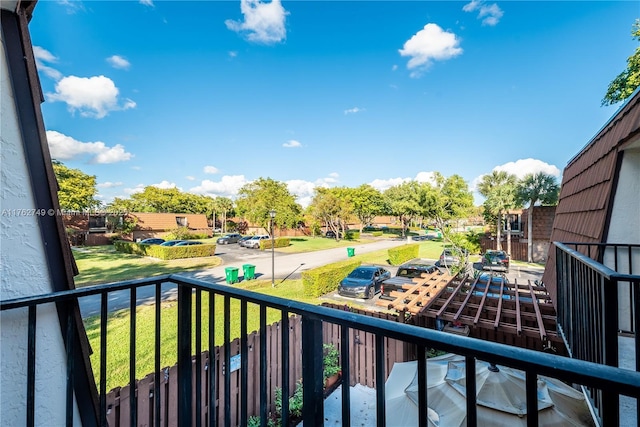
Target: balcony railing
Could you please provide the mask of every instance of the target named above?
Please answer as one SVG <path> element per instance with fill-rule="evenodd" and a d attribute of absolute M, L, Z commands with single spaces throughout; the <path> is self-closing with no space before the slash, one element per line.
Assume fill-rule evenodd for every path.
<path fill-rule="evenodd" d="M 640 245 L 568 243 L 556 243 L 557 303 L 558 329 L 563 335 L 572 358 L 618 367 L 620 362 L 619 347 L 619 334 L 629 335 L 634 339 L 635 359 L 635 370 L 640 372 L 640 340 L 637 332 L 640 328 L 640 275 L 633 274 L 634 268 L 633 261 L 640 256 Z M 597 408 L 617 405 L 617 396 L 591 391 Z M 636 404 L 638 420 L 640 420 L 640 405 Z M 615 270 L 604 265 L 598 261 L 603 261 L 612 266 Z M 619 268 L 626 273 L 618 273 Z"/>
<path fill-rule="evenodd" d="M 418 360 L 424 360 L 427 349 L 434 348 L 464 356 L 466 361 L 467 408 L 467 426 L 477 426 L 475 368 L 477 359 L 518 369 L 526 372 L 527 425 L 538 426 L 537 389 L 537 375 L 543 375 L 598 391 L 603 390 L 615 398 L 601 400 L 597 413 L 603 425 L 616 425 L 618 418 L 618 396 L 623 395 L 640 398 L 640 373 L 627 371 L 613 367 L 484 341 L 333 309 L 265 295 L 225 286 L 170 275 L 141 280 L 96 286 L 58 293 L 4 301 L 0 305 L 2 311 L 28 308 L 28 327 L 23 336 L 31 348 L 46 351 L 36 345 L 36 322 L 39 307 L 45 303 L 80 300 L 93 295 L 100 300 L 99 384 L 99 410 L 95 417 L 97 425 L 107 425 L 108 407 L 106 398 L 107 360 L 107 325 L 110 298 L 117 292 L 128 294 L 132 306 L 142 302 L 141 288 L 151 286 L 155 290 L 152 299 L 144 298 L 144 303 L 153 302 L 155 312 L 154 359 L 155 367 L 153 396 L 159 396 L 161 369 L 161 331 L 171 323 L 162 318 L 162 294 L 167 285 L 176 286 L 178 316 L 172 327 L 177 328 L 177 426 L 218 425 L 218 417 L 214 416 L 218 396 L 225 403 L 216 410 L 222 411 L 222 425 L 231 426 L 231 413 L 237 411 L 240 425 L 247 425 L 249 415 L 247 401 L 247 362 L 250 349 L 247 343 L 248 305 L 256 305 L 259 309 L 260 339 L 259 372 L 255 381 L 259 382 L 259 414 L 262 427 L 267 425 L 267 370 L 273 368 L 268 365 L 263 332 L 267 326 L 267 310 L 277 310 L 282 323 L 281 331 L 288 331 L 289 315 L 294 314 L 302 316 L 302 340 L 300 349 L 290 349 L 289 333 L 281 333 L 280 350 L 286 355 L 294 351 L 302 354 L 303 420 L 306 426 L 323 426 L 323 322 L 340 325 L 342 343 L 340 350 L 344 378 L 349 378 L 349 330 L 358 330 L 374 334 L 375 351 L 376 417 L 378 427 L 385 424 L 385 358 L 383 341 L 386 337 L 411 343 L 417 347 Z M 223 300 L 223 334 L 226 342 L 231 338 L 231 320 L 240 318 L 240 360 L 239 401 L 231 401 L 231 369 L 224 369 L 222 378 L 216 378 L 216 370 L 204 368 L 197 357 L 193 363 L 192 355 L 202 352 L 203 326 L 208 326 L 208 349 L 214 348 L 215 311 L 211 305 L 207 316 L 203 319 L 203 296 L 213 305 L 215 296 Z M 29 351 L 26 379 L 28 401 L 24 402 L 28 423 L 33 426 L 37 408 L 33 404 L 36 387 L 35 351 Z M 427 363 L 418 363 L 419 427 L 427 426 Z M 129 376 L 131 385 L 136 384 L 136 310 L 130 310 Z M 282 396 L 290 395 L 288 358 L 283 356 L 283 363 L 277 375 L 281 376 Z M 350 425 L 350 400 L 349 387 L 342 387 L 342 425 Z M 66 412 L 68 426 L 73 424 L 73 388 L 70 382 L 66 392 L 67 399 Z M 130 425 L 137 425 L 137 394 L 129 392 Z M 153 408 L 153 425 L 161 425 L 160 398 L 146 403 Z M 290 416 L 287 399 L 283 399 L 282 425 L 288 425 Z M 225 367 L 231 367 L 230 346 L 225 346 L 223 361 Z M 67 354 L 75 353 L 78 344 L 69 339 Z M 67 377 L 72 378 L 75 373 L 73 365 L 67 364 Z M 239 312 L 231 312 L 231 300 L 240 305 Z"/>

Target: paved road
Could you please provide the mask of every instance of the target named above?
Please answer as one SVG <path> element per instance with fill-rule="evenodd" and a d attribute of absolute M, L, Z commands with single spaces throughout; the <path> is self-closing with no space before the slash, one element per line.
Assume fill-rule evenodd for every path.
<path fill-rule="evenodd" d="M 242 264 L 249 264 L 255 265 L 256 278 L 270 280 L 272 264 L 271 252 L 243 248 L 236 244 L 218 246 L 215 254 L 223 259 L 223 265 L 205 270 L 180 273 L 180 275 L 201 280 L 210 283 L 224 284 L 226 279 L 225 268 L 232 266 L 239 268 L 239 275 L 242 279 Z M 312 269 L 327 264 L 348 259 L 346 247 L 304 253 L 289 254 L 274 252 L 274 276 L 277 284 L 285 279 L 292 279 L 299 278 L 302 271 Z M 382 240 L 371 243 L 353 245 L 356 255 L 406 244 L 405 240 L 395 239 L 393 240 Z M 83 318 L 100 314 L 100 295 L 80 298 L 80 307 Z M 110 293 L 109 298 L 109 312 L 129 307 L 129 290 Z M 147 286 L 137 289 L 137 305 L 155 303 L 155 286 Z M 170 283 L 165 283 L 162 288 L 162 300 L 176 299 L 176 286 Z"/>

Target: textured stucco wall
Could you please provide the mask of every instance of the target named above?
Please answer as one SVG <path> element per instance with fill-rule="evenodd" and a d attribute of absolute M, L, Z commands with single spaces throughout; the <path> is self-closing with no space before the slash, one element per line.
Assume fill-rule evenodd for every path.
<path fill-rule="evenodd" d="M 627 243 L 640 244 L 640 148 L 625 150 L 621 167 L 618 184 L 615 195 L 607 241 L 609 243 Z M 619 319 L 621 330 L 631 330 L 631 297 L 629 285 L 625 283 L 619 286 Z M 615 269 L 613 250 L 609 250 L 605 253 L 604 264 L 620 273 L 629 273 L 628 253 L 618 252 L 618 265 Z M 640 274 L 640 250 L 635 250 L 632 257 L 633 273 Z"/>
<path fill-rule="evenodd" d="M 0 169 L 0 274 L 0 296 L 3 300 L 25 296 L 52 292 L 43 245 L 36 216 L 23 215 L 18 209 L 35 209 L 28 175 L 7 67 L 3 41 L 0 45 Z M 57 426 L 65 424 L 66 358 L 56 311 L 52 304 L 38 309 L 37 323 L 35 425 Z M 27 315 L 26 310 L 3 312 L 0 316 L 0 426 L 17 426 L 26 424 Z M 77 410 L 73 419 L 80 425 Z"/>

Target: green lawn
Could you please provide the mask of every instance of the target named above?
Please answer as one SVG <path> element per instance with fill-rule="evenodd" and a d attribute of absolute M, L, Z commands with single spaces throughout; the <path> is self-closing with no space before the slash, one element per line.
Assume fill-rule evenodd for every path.
<path fill-rule="evenodd" d="M 107 390 L 127 384 L 129 380 L 129 353 L 130 315 L 128 310 L 121 310 L 109 315 L 107 331 Z M 154 371 L 155 313 L 154 306 L 144 305 L 138 307 L 136 311 L 136 377 L 139 379 Z M 161 336 L 161 367 L 172 366 L 177 362 L 176 352 L 177 332 L 177 301 L 170 301 L 162 303 Z M 303 297 L 302 280 L 288 280 L 273 289 L 269 281 L 254 281 L 238 284 L 233 286 L 270 295 L 312 303 L 319 304 L 319 299 Z M 93 353 L 91 357 L 92 366 L 98 383 L 100 366 L 100 320 L 98 315 L 84 320 Z M 217 346 L 224 343 L 223 330 L 224 320 L 223 305 L 224 297 L 216 296 L 215 302 L 214 341 Z M 230 317 L 229 321 L 232 340 L 240 336 L 240 302 L 232 299 L 230 305 Z M 209 312 L 209 301 L 208 294 L 202 293 L 202 338 L 203 350 L 208 350 L 209 328 L 208 320 Z M 259 329 L 259 306 L 248 304 L 248 333 Z M 280 311 L 267 309 L 267 324 L 272 324 L 280 319 Z M 194 298 L 193 318 L 195 323 L 195 296 Z M 192 343 L 195 349 L 195 334 Z"/>
<path fill-rule="evenodd" d="M 78 248 L 74 248 L 73 253 L 80 274 L 75 277 L 76 286 L 80 287 L 88 285 L 113 282 L 154 276 L 189 270 L 195 270 L 213 267 L 220 265 L 222 261 L 219 257 L 208 257 L 173 260 L 162 260 L 136 255 L 116 252 L 113 245 Z"/>
<path fill-rule="evenodd" d="M 363 240 L 341 240 L 337 241 L 334 239 L 319 236 L 315 237 L 289 237 L 291 245 L 283 248 L 275 248 L 276 251 L 284 253 L 297 253 L 310 252 L 341 247 L 354 246 L 352 245 L 366 243 L 369 241 Z"/>

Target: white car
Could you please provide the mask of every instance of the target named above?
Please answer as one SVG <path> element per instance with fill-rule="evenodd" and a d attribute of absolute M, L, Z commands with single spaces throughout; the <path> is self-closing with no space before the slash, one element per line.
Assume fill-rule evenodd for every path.
<path fill-rule="evenodd" d="M 260 241 L 263 240 L 270 239 L 270 235 L 257 235 L 252 237 L 244 242 L 243 246 L 248 248 L 257 249 L 260 247 Z"/>

